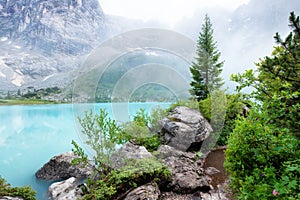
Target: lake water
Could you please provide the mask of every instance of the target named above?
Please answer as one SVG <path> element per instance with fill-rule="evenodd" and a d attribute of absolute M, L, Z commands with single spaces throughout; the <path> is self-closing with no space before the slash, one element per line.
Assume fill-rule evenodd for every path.
<path fill-rule="evenodd" d="M 82 111 L 92 109 L 96 112 L 100 107 L 106 109 L 113 118 L 118 112 L 118 107 L 122 107 L 123 103 L 112 107 L 111 104 L 79 104 L 75 105 L 69 104 L 61 104 L 57 105 L 41 105 L 19 106 L 0 106 L 0 175 L 14 186 L 23 186 L 28 185 L 38 192 L 37 199 L 47 199 L 47 189 L 51 182 L 36 180 L 34 175 L 37 170 L 52 157 L 61 153 L 72 150 L 71 140 L 74 140 L 82 146 L 79 135 L 77 131 L 76 125 L 78 110 Z M 170 103 L 129 103 L 127 114 L 132 115 L 142 107 L 148 111 L 152 108 L 159 106 L 163 108 L 169 107 Z"/>

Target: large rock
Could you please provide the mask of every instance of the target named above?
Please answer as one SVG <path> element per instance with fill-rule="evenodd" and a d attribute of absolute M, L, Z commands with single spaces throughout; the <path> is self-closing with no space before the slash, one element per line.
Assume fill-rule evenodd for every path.
<path fill-rule="evenodd" d="M 200 149 L 202 143 L 209 135 L 213 131 L 212 128 L 208 122 L 202 115 L 198 110 L 188 108 L 186 107 L 180 106 L 172 110 L 169 115 L 160 121 L 159 120 L 159 124 L 161 129 L 161 139 L 164 143 L 177 149 L 182 151 L 186 151 L 192 148 Z"/>
<path fill-rule="evenodd" d="M 153 182 L 139 187 L 135 189 L 128 194 L 124 200 L 156 200 L 159 198 L 160 192 L 159 188 L 157 184 L 158 183 Z"/>
<path fill-rule="evenodd" d="M 147 158 L 152 156 L 153 155 L 149 152 L 147 150 L 145 147 L 136 145 L 135 144 L 131 142 L 128 142 L 124 144 L 112 157 L 113 168 L 119 168 L 125 164 L 124 162 L 128 159 L 142 159 Z"/>
<path fill-rule="evenodd" d="M 171 172 L 172 176 L 172 182 L 166 187 L 177 193 L 192 193 L 198 191 L 206 192 L 212 189 L 211 183 L 211 179 L 204 173 L 203 166 L 203 159 L 196 159 L 196 154 L 189 152 L 183 152 L 175 149 L 175 148 L 165 145 L 161 145 L 158 149 L 158 155 L 162 160 L 169 168 Z"/>
<path fill-rule="evenodd" d="M 77 157 L 73 152 L 67 152 L 60 155 L 56 156 L 52 158 L 41 168 L 35 174 L 37 178 L 47 180 L 60 180 L 67 179 L 71 177 L 79 178 L 80 179 L 87 178 L 91 173 L 91 166 L 74 165 L 71 163 L 73 159 Z"/>
<path fill-rule="evenodd" d="M 76 178 L 72 177 L 68 179 L 67 180 L 55 183 L 54 183 L 49 187 L 48 191 L 50 199 L 55 200 L 71 200 L 80 199 L 83 197 L 83 193 L 81 189 L 78 184 L 78 180 Z"/>
<path fill-rule="evenodd" d="M 2 196 L 4 197 L 0 197 L 0 200 L 23 200 L 23 198 L 19 197 L 14 197 L 6 196 Z"/>

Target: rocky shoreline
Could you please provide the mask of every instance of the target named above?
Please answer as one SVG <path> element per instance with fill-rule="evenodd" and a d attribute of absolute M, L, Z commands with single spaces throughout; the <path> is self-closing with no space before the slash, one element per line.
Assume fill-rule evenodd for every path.
<path fill-rule="evenodd" d="M 202 142 L 212 133 L 212 128 L 199 111 L 184 107 L 177 107 L 170 112 L 168 116 L 160 121 L 161 130 L 160 135 L 163 144 L 159 146 L 158 150 L 153 153 L 148 152 L 145 147 L 136 145 L 133 141 L 125 143 L 118 151 L 114 159 L 113 168 L 119 168 L 122 164 L 124 158 L 138 159 L 154 158 L 168 167 L 171 174 L 171 181 L 160 185 L 153 181 L 147 183 L 139 186 L 124 193 L 120 199 L 129 200 L 154 200 L 158 199 L 165 200 L 228 200 L 225 187 L 227 181 L 223 164 L 219 162 L 224 156 L 223 148 L 212 151 L 201 157 L 190 149 L 200 149 Z M 92 174 L 92 164 L 85 166 L 72 164 L 72 160 L 78 157 L 72 152 L 67 152 L 52 158 L 42 167 L 36 173 L 36 178 L 46 180 L 57 181 L 48 188 L 49 198 L 53 200 L 67 200 L 79 199 L 83 197 L 84 192 L 89 190 L 88 186 L 82 181 Z M 212 162 L 214 155 L 218 159 L 217 163 Z"/>
<path fill-rule="evenodd" d="M 157 159 L 159 159 L 169 167 L 172 177 L 172 181 L 162 190 L 154 181 L 141 186 L 129 192 L 124 198 L 126 200 L 132 200 L 145 199 L 154 200 L 158 199 L 165 200 L 201 200 L 223 200 L 230 199 L 226 196 L 226 192 L 224 189 L 225 179 L 224 182 L 218 182 L 218 185 L 214 185 L 212 181 L 214 175 L 220 174 L 220 169 L 205 166 L 206 158 L 198 158 L 196 154 L 191 152 L 184 152 L 167 145 L 161 145 L 155 155 Z M 89 167 L 75 166 L 71 163 L 70 157 L 77 157 L 71 152 L 67 152 L 52 158 L 36 173 L 36 177 L 48 180 L 57 181 L 49 187 L 48 192 L 50 199 L 55 200 L 59 200 L 78 199 L 82 198 L 83 191 L 88 189 L 86 184 L 81 181 L 90 174 Z M 120 151 L 123 156 L 141 159 L 153 156 L 144 148 L 129 142 L 124 145 Z M 65 179 L 65 180 L 58 181 L 58 180 Z"/>

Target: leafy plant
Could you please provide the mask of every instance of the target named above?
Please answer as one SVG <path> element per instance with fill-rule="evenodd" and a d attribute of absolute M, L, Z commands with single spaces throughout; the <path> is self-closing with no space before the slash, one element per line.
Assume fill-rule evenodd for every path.
<path fill-rule="evenodd" d="M 147 114 L 144 109 L 139 110 L 133 117 L 133 121 L 123 124 L 123 135 L 126 141 L 132 140 L 134 139 L 136 143 L 137 144 L 145 147 L 150 151 L 155 151 L 161 143 L 160 141 L 158 131 L 159 133 L 159 126 L 158 122 L 166 115 L 166 111 L 165 110 L 158 107 L 152 110 L 150 115 Z"/>
<path fill-rule="evenodd" d="M 163 183 L 170 180 L 170 172 L 167 166 L 163 164 L 158 160 L 153 157 L 145 159 L 139 160 L 132 159 L 127 161 L 123 167 L 116 169 L 111 168 L 112 160 L 111 155 L 116 151 L 116 144 L 122 144 L 131 139 L 135 139 L 138 144 L 143 145 L 150 149 L 156 149 L 160 143 L 158 138 L 154 138 L 159 135 L 150 135 L 153 137 L 137 137 L 137 135 L 129 135 L 128 132 L 140 131 L 146 133 L 151 133 L 151 129 L 155 130 L 158 125 L 159 118 L 163 117 L 164 113 L 162 109 L 156 108 L 149 117 L 143 109 L 137 112 L 131 123 L 127 123 L 123 126 L 118 126 L 115 121 L 108 117 L 108 113 L 104 110 L 100 110 L 99 114 L 94 116 L 92 112 L 87 112 L 83 118 L 79 118 L 79 121 L 82 127 L 82 131 L 87 137 L 86 143 L 90 146 L 95 153 L 93 160 L 95 167 L 94 175 L 88 178 L 87 182 L 88 184 L 89 190 L 85 191 L 84 199 L 113 199 L 122 196 L 128 191 L 143 184 L 153 181 L 160 183 Z M 87 164 L 88 158 L 82 148 L 72 141 L 73 147 L 73 151 L 80 157 L 73 160 L 73 164 Z"/>
<path fill-rule="evenodd" d="M 81 131 L 86 137 L 86 144 L 90 146 L 93 153 L 94 153 L 93 160 L 94 164 L 97 169 L 103 173 L 107 173 L 111 170 L 110 168 L 112 161 L 111 156 L 116 149 L 116 144 L 123 140 L 121 133 L 121 129 L 119 125 L 117 125 L 116 121 L 108 117 L 108 112 L 102 109 L 101 108 L 99 114 L 93 114 L 92 111 L 86 112 L 83 118 L 78 118 L 82 128 Z M 73 141 L 72 142 L 74 147 L 73 152 L 82 158 L 80 160 L 76 159 L 72 163 L 77 163 L 81 162 L 86 163 L 88 158 L 82 149 Z"/>
<path fill-rule="evenodd" d="M 242 74 L 232 75 L 232 79 L 240 84 L 237 88 L 239 91 L 247 87 L 253 87 L 255 90 L 250 94 L 252 98 L 264 105 L 267 109 L 271 121 L 279 126 L 289 127 L 296 136 L 300 131 L 300 102 L 300 90 L 299 92 L 300 84 L 300 38 L 299 39 L 300 31 L 300 23 L 299 16 L 296 16 L 294 12 L 292 12 L 289 19 L 290 21 L 289 25 L 292 29 L 292 32 L 283 40 L 277 32 L 274 38 L 276 42 L 279 46 L 275 47 L 271 56 L 267 56 L 258 63 L 257 64 L 258 68 L 257 71 L 249 70 Z"/>
<path fill-rule="evenodd" d="M 11 187 L 11 185 L 6 182 L 6 180 L 0 177 L 0 197 L 6 196 L 15 197 L 20 197 L 24 199 L 25 200 L 36 200 L 36 196 L 35 198 L 36 192 L 29 187 L 28 186 L 22 187 Z"/>
<path fill-rule="evenodd" d="M 206 99 L 199 101 L 199 107 L 200 111 L 207 120 L 213 125 L 215 124 L 221 127 L 217 127 L 218 131 L 219 131 L 217 145 L 227 145 L 227 138 L 234 128 L 235 124 L 235 121 L 239 115 L 243 115 L 243 107 L 252 103 L 243 99 L 241 93 L 235 94 L 227 94 L 224 97 L 224 92 L 220 91 L 215 91 L 215 95 L 209 95 Z M 212 114 L 214 118 L 212 122 Z M 217 128 L 212 127 L 215 129 Z M 212 106 L 213 103 L 213 108 Z"/>
<path fill-rule="evenodd" d="M 89 193 L 85 194 L 84 199 L 89 200 L 100 199 L 98 200 L 116 199 L 124 194 L 129 190 L 152 181 L 156 181 L 160 184 L 170 181 L 170 172 L 167 166 L 163 164 L 159 161 L 154 158 L 146 158 L 148 159 L 134 160 L 128 160 L 127 164 L 123 168 L 113 170 L 103 178 L 95 181 L 90 179 L 89 181 L 90 189 Z"/>
<path fill-rule="evenodd" d="M 230 135 L 226 152 L 226 159 L 225 166 L 230 175 L 232 189 L 239 194 L 238 199 L 274 199 L 273 189 L 283 197 L 283 187 L 287 194 L 289 193 L 298 194 L 300 190 L 291 185 L 292 192 L 286 186 L 280 187 L 284 185 L 282 181 L 287 169 L 292 170 L 296 168 L 289 168 L 288 163 L 293 162 L 294 159 L 299 153 L 298 149 L 299 145 L 297 139 L 289 133 L 288 129 L 276 127 L 268 122 L 268 114 L 264 111 L 258 111 L 253 109 L 247 118 L 239 118 L 236 123 L 236 127 Z M 291 175 L 289 181 L 299 182 L 299 178 Z"/>

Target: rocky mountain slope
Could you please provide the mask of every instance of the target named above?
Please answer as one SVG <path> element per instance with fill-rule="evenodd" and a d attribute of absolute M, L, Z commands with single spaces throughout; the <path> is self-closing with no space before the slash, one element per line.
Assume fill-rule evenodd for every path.
<path fill-rule="evenodd" d="M 62 87 L 68 85 L 74 76 L 74 71 L 85 59 L 89 52 L 106 38 L 131 30 L 142 28 L 166 28 L 166 26 L 159 23 L 138 21 L 114 16 L 105 16 L 97 0 L 1 0 L 0 5 L 0 91 L 15 90 L 19 87 L 26 89 L 32 85 L 36 88 L 57 86 Z M 294 10 L 296 14 L 300 12 L 300 8 L 296 1 L 288 1 L 280 0 L 276 1 L 268 0 L 262 2 L 258 0 L 253 0 L 231 12 L 219 7 L 204 8 L 195 13 L 193 17 L 184 19 L 172 29 L 189 37 L 196 41 L 205 13 L 208 13 L 212 20 L 215 38 L 222 54 L 222 58 L 225 62 L 223 76 L 227 83 L 231 74 L 254 66 L 253 62 L 270 53 L 274 44 L 273 36 L 277 30 L 284 36 L 288 31 L 287 26 L 289 12 Z"/>
<path fill-rule="evenodd" d="M 15 1 L 3 0 L 0 4 L 0 89 L 4 90 L 13 89 L 20 86 L 25 88 L 29 86 L 42 87 L 59 86 L 63 86 L 69 82 L 72 76 L 70 74 L 79 64 L 81 59 L 94 47 L 99 44 L 105 33 L 104 15 L 100 6 L 97 0 L 17 0 Z"/>

